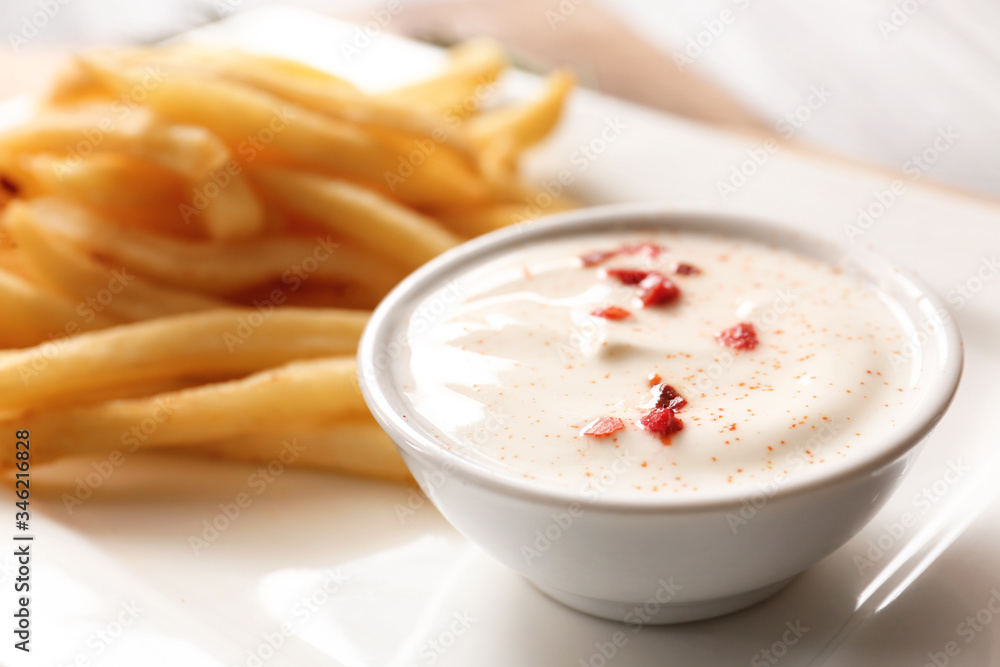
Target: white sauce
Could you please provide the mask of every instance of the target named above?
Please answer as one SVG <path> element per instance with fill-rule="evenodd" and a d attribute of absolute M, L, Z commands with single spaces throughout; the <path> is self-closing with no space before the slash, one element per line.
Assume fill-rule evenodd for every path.
<path fill-rule="evenodd" d="M 732 485 L 753 485 L 799 473 L 856 451 L 868 436 L 893 428 L 910 401 L 912 365 L 903 358 L 904 330 L 884 298 L 865 282 L 808 257 L 742 239 L 689 232 L 660 232 L 641 234 L 605 234 L 542 242 L 481 264 L 418 303 L 405 331 L 410 345 L 391 367 L 412 410 L 404 417 L 421 421 L 448 447 L 467 454 L 491 468 L 547 484 L 619 494 L 690 493 Z M 677 414 L 685 426 L 666 443 L 637 424 L 653 398 L 648 377 L 654 372 L 689 401 Z M 634 288 L 607 277 L 601 269 L 616 267 L 654 269 L 668 276 L 683 292 L 673 304 L 640 309 Z M 627 241 L 663 243 L 668 249 L 655 258 L 645 253 L 619 255 L 597 266 L 583 267 L 579 257 L 590 251 L 612 249 Z M 714 334 L 742 322 L 754 323 L 760 342 L 754 350 L 731 350 L 719 344 Z M 581 428 L 601 416 L 619 417 L 626 427 L 606 438 L 582 435 Z M 616 304 L 632 312 L 626 320 L 613 321 L 590 315 L 595 308 Z M 698 267 L 699 275 L 674 275 L 678 261 Z"/>

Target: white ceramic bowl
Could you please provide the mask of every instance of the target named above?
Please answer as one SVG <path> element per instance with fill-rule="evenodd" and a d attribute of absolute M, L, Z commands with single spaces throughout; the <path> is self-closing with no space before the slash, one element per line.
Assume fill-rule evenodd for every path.
<path fill-rule="evenodd" d="M 580 611 L 632 623 L 665 623 L 695 620 L 735 611 L 773 594 L 799 573 L 843 545 L 879 510 L 912 463 L 918 444 L 942 416 L 954 395 L 962 369 L 962 345 L 953 320 L 936 316 L 946 308 L 920 281 L 867 252 L 851 251 L 754 220 L 707 215 L 674 214 L 650 207 L 613 206 L 581 210 L 489 234 L 442 255 L 408 277 L 376 309 L 359 346 L 359 376 L 363 395 L 376 419 L 394 440 L 417 482 L 440 511 L 462 534 L 554 598 Z M 504 473 L 440 447 L 416 422 L 403 419 L 404 401 L 389 369 L 411 309 L 429 292 L 484 258 L 544 239 L 604 230 L 689 229 L 723 233 L 775 244 L 844 268 L 864 277 L 897 302 L 903 314 L 926 339 L 915 352 L 918 410 L 887 437 L 854 441 L 855 454 L 807 476 L 791 476 L 765 490 L 723 488 L 683 497 L 593 497 Z"/>

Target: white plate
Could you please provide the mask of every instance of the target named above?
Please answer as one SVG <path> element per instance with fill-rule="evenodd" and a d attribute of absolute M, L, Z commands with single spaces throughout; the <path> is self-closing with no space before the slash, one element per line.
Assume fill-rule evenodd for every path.
<path fill-rule="evenodd" d="M 904 191 L 857 241 L 917 271 L 952 303 L 967 346 L 966 372 L 954 406 L 930 438 L 906 483 L 861 534 L 768 602 L 729 617 L 684 626 L 631 629 L 571 612 L 549 600 L 460 538 L 428 503 L 406 487 L 288 469 L 261 486 L 251 466 L 162 457 L 130 456 L 71 514 L 58 493 L 33 492 L 32 654 L 14 650 L 11 630 L 4 630 L 0 659 L 6 665 L 421 665 L 727 665 L 731 664 L 906 665 L 940 664 L 977 666 L 1000 663 L 1000 612 L 1000 556 L 997 411 L 1000 384 L 1000 281 L 993 261 L 1000 252 L 1000 209 L 903 180 Z M 763 145 L 588 92 L 579 92 L 557 134 L 529 161 L 528 174 L 540 179 L 568 169 L 574 195 L 589 203 L 660 200 L 682 209 L 733 211 L 771 219 L 846 243 L 845 229 L 889 187 L 892 178 L 827 163 L 784 149 L 772 154 L 725 203 L 716 184 Z M 268 7 L 196 32 L 193 37 L 292 56 L 381 88 L 417 77 L 441 62 L 438 50 L 380 34 L 349 62 L 337 44 L 358 37 L 357 27 L 293 10 Z M 189 540 L 203 531 L 242 492 L 253 501 L 197 554 Z M 0 557 L 0 612 L 13 626 L 13 546 Z M 508 94 L 520 97 L 539 85 L 535 78 L 517 73 L 506 81 Z M 13 535 L 13 498 L 6 491 L 11 529 Z M 976 293 L 959 298 L 959 284 Z"/>

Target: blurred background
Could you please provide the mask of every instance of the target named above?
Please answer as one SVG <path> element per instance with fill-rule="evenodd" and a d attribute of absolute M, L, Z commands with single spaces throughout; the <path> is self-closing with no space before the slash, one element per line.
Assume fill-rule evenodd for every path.
<path fill-rule="evenodd" d="M 1000 3 L 982 0 L 949 3 L 920 0 L 844 0 L 836 3 L 794 0 L 704 0 L 697 2 L 634 0 L 479 0 L 456 2 L 425 0 L 293 0 L 288 3 L 364 24 L 374 41 L 391 32 L 446 45 L 475 34 L 491 34 L 507 43 L 522 68 L 547 70 L 560 63 L 575 67 L 584 85 L 703 122 L 761 135 L 905 175 L 909 179 L 937 183 L 981 197 L 1000 196 Z M 4 0 L 0 7 L 0 97 L 39 87 L 64 52 L 99 44 L 154 42 L 206 23 L 267 4 L 261 0 Z"/>

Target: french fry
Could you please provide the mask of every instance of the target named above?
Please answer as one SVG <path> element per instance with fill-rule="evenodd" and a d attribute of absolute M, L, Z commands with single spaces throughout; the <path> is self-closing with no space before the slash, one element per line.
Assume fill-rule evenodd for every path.
<path fill-rule="evenodd" d="M 223 48 L 214 48 L 192 42 L 175 44 L 171 48 L 122 50 L 118 52 L 130 60 L 152 65 L 162 65 L 178 64 L 210 72 L 221 78 L 239 81 L 267 89 L 270 84 L 284 90 L 284 85 L 297 86 L 312 84 L 323 90 L 332 91 L 361 100 L 366 96 L 347 80 L 301 62 L 273 55 Z"/>
<path fill-rule="evenodd" d="M 211 237 L 220 240 L 230 240 L 246 238 L 258 235 L 264 227 L 265 218 L 263 208 L 242 172 L 232 169 L 215 172 L 210 176 L 192 183 L 192 205 L 186 204 L 178 208 L 187 224 L 200 216 L 202 225 Z"/>
<path fill-rule="evenodd" d="M 492 84 L 507 65 L 507 57 L 502 47 L 495 41 L 487 38 L 481 38 L 461 43 L 451 49 L 445 70 L 435 76 L 416 83 L 386 92 L 380 96 L 400 104 L 430 109 L 451 117 L 464 118 L 479 110 L 483 96 L 482 87 Z"/>
<path fill-rule="evenodd" d="M 43 101 L 46 106 L 77 105 L 109 100 L 110 92 L 100 79 L 75 56 L 67 60 L 65 64 L 56 74 L 46 90 Z"/>
<path fill-rule="evenodd" d="M 61 155 L 68 150 L 76 152 L 51 165 L 57 180 L 69 172 L 81 157 L 96 152 L 115 152 L 152 163 L 180 175 L 189 181 L 193 194 L 200 196 L 204 203 L 200 208 L 189 205 L 192 217 L 196 215 L 214 238 L 228 239 L 251 236 L 261 229 L 264 219 L 263 211 L 241 173 L 230 167 L 231 159 L 228 149 L 208 131 L 200 127 L 166 125 L 156 120 L 148 109 L 115 104 L 94 105 L 71 112 L 60 110 L 50 112 L 0 138 L 0 150 L 7 152 L 43 152 Z"/>
<path fill-rule="evenodd" d="M 239 51 L 211 49 L 187 44 L 168 49 L 140 49 L 108 52 L 91 56 L 101 62 L 117 67 L 154 66 L 165 70 L 170 74 L 206 79 L 238 82 L 322 114 L 363 126 L 370 131 L 396 131 L 416 137 L 431 136 L 470 160 L 476 159 L 473 149 L 460 133 L 455 132 L 456 123 L 445 123 L 434 114 L 393 100 L 364 94 L 343 80 L 310 70 L 300 71 L 287 61 Z"/>
<path fill-rule="evenodd" d="M 399 455 L 393 442 L 370 416 L 351 416 L 318 426 L 310 425 L 299 428 L 269 428 L 269 430 L 243 434 L 229 439 L 199 444 L 196 448 L 178 449 L 172 447 L 173 451 L 195 453 L 200 456 L 219 457 L 230 460 L 265 464 L 275 460 L 291 460 L 297 466 L 310 467 L 393 481 L 404 482 L 411 479 L 409 472 Z"/>
<path fill-rule="evenodd" d="M 379 194 L 350 183 L 281 168 L 264 168 L 253 172 L 253 178 L 266 196 L 283 207 L 301 215 L 322 223 L 333 231 L 376 253 L 387 257 L 408 270 L 414 269 L 437 255 L 458 244 L 459 240 L 433 221 L 393 202 Z"/>
<path fill-rule="evenodd" d="M 270 54 L 251 53 L 226 49 L 219 53 L 218 59 L 222 65 L 223 76 L 239 80 L 240 75 L 248 71 L 264 72 L 275 78 L 291 78 L 297 81 L 311 81 L 327 89 L 336 90 L 346 93 L 353 93 L 363 96 L 358 88 L 347 80 L 299 61 Z M 193 49 L 195 58 L 204 58 L 207 53 L 198 49 L 192 43 L 179 45 L 179 49 Z"/>
<path fill-rule="evenodd" d="M 203 238 L 207 235 L 202 228 L 183 221 L 179 210 L 185 196 L 183 179 L 159 166 L 118 153 L 93 153 L 86 158 L 80 157 L 71 160 L 51 153 L 11 155 L 0 149 L 0 181 L 8 184 L 0 189 L 0 211 L 9 203 L 56 195 L 79 202 L 117 220 L 127 220 L 158 233 L 187 238 Z M 9 236 L 0 230 L 0 248 L 9 247 Z"/>
<path fill-rule="evenodd" d="M 143 107 L 116 106 L 112 104 L 95 104 L 66 110 L 50 110 L 0 136 L 0 151 L 23 154 L 46 153 L 65 155 L 69 149 L 68 161 L 74 161 L 85 153 L 114 152 L 145 160 L 179 174 L 192 181 L 200 181 L 226 165 L 230 157 L 228 148 L 202 127 L 169 125 L 156 120 L 151 111 Z"/>
<path fill-rule="evenodd" d="M 177 391 L 205 384 L 205 378 L 194 376 L 163 378 L 98 388 L 91 388 L 84 394 L 77 394 L 54 399 L 45 403 L 43 408 L 47 411 L 61 410 L 94 405 L 113 400 L 143 398 L 158 394 Z M 223 374 L 213 380 L 218 381 L 233 379 L 240 376 Z M 58 342 L 52 344 L 58 346 Z"/>
<path fill-rule="evenodd" d="M 28 204 L 36 223 L 57 234 L 132 270 L 177 288 L 198 291 L 208 295 L 222 296 L 276 279 L 282 279 L 285 291 L 295 291 L 303 283 L 312 280 L 337 284 L 356 284 L 357 289 L 377 300 L 406 274 L 403 270 L 391 266 L 353 248 L 344 247 L 330 237 L 309 240 L 298 238 L 270 238 L 223 245 L 177 239 L 170 239 L 135 228 L 124 227 L 100 218 L 85 208 L 57 199 L 37 199 Z"/>
<path fill-rule="evenodd" d="M 21 278 L 25 277 L 25 266 L 22 255 L 15 247 L 7 247 L 0 244 L 0 270 Z M 9 234 L 6 234 L 7 238 L 8 236 L 13 244 L 13 241 Z"/>
<path fill-rule="evenodd" d="M 522 151 L 538 142 L 552 131 L 559 119 L 567 97 L 574 84 L 573 76 L 568 71 L 557 71 L 547 78 L 544 92 L 538 99 L 485 112 L 466 122 L 466 131 L 471 140 L 484 150 L 484 171 L 491 174 L 512 171 Z"/>
<path fill-rule="evenodd" d="M 363 97 L 355 86 L 343 79 L 296 61 L 270 55 L 209 48 L 193 43 L 175 45 L 169 48 L 121 48 L 90 53 L 86 57 L 74 56 L 55 77 L 45 97 L 46 102 L 51 105 L 66 105 L 110 97 L 113 91 L 107 86 L 88 63 L 96 59 L 107 65 L 118 66 L 125 64 L 148 66 L 158 75 L 165 66 L 180 65 L 211 72 L 222 77 L 240 80 L 240 75 L 251 76 L 255 72 L 268 79 L 291 80 L 296 83 L 308 83 L 326 89 L 332 89 L 346 96 Z"/>
<path fill-rule="evenodd" d="M 522 203 L 505 203 L 473 209 L 443 212 L 437 215 L 438 219 L 449 228 L 458 234 L 467 237 L 472 237 L 498 230 L 511 225 L 529 221 L 540 216 L 571 209 L 573 204 L 565 199 L 548 197 L 544 198 L 538 197 L 536 192 L 536 196 L 526 196 Z M 538 202 L 547 202 L 549 206 L 543 206 Z"/>
<path fill-rule="evenodd" d="M 448 228 L 457 233 L 469 238 L 488 233 L 528 219 L 526 204 L 504 204 L 493 206 L 458 210 L 439 213 L 438 217 Z"/>
<path fill-rule="evenodd" d="M 178 74 L 202 79 L 238 82 L 328 117 L 356 125 L 365 131 L 376 143 L 392 153 L 403 156 L 419 151 L 415 159 L 423 163 L 431 152 L 441 152 L 434 159 L 436 163 L 447 162 L 454 166 L 476 171 L 479 160 L 475 150 L 459 129 L 460 119 L 456 114 L 445 118 L 413 106 L 363 94 L 359 91 L 333 87 L 308 79 L 297 79 L 282 75 L 280 68 L 256 67 L 244 60 L 245 54 L 228 51 L 217 59 L 202 58 L 196 63 L 191 58 L 198 53 L 177 55 L 176 51 L 168 54 L 168 61 Z M 162 56 L 147 57 L 146 61 L 163 65 Z M 398 181 L 391 179 L 391 183 L 379 184 L 394 189 Z M 396 166 L 397 173 L 406 167 Z"/>
<path fill-rule="evenodd" d="M 94 260 L 59 236 L 46 232 L 45 228 L 37 223 L 36 210 L 43 200 L 27 203 L 15 202 L 8 207 L 2 218 L 4 224 L 18 243 L 21 254 L 28 263 L 28 271 L 38 281 L 78 303 L 71 322 L 88 323 L 102 312 L 117 322 L 129 322 L 169 315 L 226 307 L 226 302 L 199 294 L 157 285 L 132 274 L 127 266 L 107 267 Z"/>
<path fill-rule="evenodd" d="M 117 322 L 105 315 L 98 315 L 89 322 L 82 321 L 77 311 L 77 304 L 41 288 L 5 270 L 0 270 L 0 319 L 5 325 L 0 330 L 0 346 L 20 348 L 35 345 L 52 337 L 62 337 L 84 331 L 110 326 Z"/>
<path fill-rule="evenodd" d="M 295 423 L 301 428 L 310 422 L 345 417 L 360 417 L 369 413 L 356 387 L 356 364 L 354 356 L 298 362 L 231 381 L 206 385 L 135 399 L 114 400 L 93 406 L 38 412 L 0 420 L 5 427 L 29 430 L 36 445 L 32 450 L 32 462 L 40 464 L 67 456 L 85 454 L 106 454 L 122 447 L 184 446 L 274 429 L 275 425 Z M 12 461 L 2 463 L 9 468 Z"/>
<path fill-rule="evenodd" d="M 270 94 L 236 82 L 179 77 L 166 77 L 146 90 L 144 104 L 176 122 L 206 127 L 215 133 L 237 153 L 265 163 L 289 164 L 293 163 L 363 181 L 393 193 L 410 204 L 472 203 L 486 198 L 488 191 L 482 178 L 463 160 L 443 150 L 435 150 L 439 145 L 428 139 L 429 145 L 411 143 L 409 150 L 419 156 L 419 166 L 396 150 L 391 150 L 356 125 L 325 116 Z M 135 68 L 113 69 L 90 60 L 87 64 L 116 92 L 124 94 L 142 84 L 143 71 Z"/>
<path fill-rule="evenodd" d="M 44 346 L 38 346 L 0 357 L 0 404 L 7 410 L 37 409 L 49 403 L 63 400 L 76 393 L 162 379 L 190 376 L 209 378 L 256 371 L 294 360 L 353 353 L 368 314 L 362 311 L 277 308 L 269 313 L 244 309 L 217 310 L 145 321 L 66 338 L 58 344 L 56 353 Z"/>
<path fill-rule="evenodd" d="M 44 193 L 44 188 L 30 172 L 24 168 L 24 162 L 25 156 L 6 150 L 0 142 L 0 194 L 0 207 L 4 206 L 11 201 L 15 201 L 20 198 L 37 196 Z"/>
<path fill-rule="evenodd" d="M 100 207 L 168 207 L 176 209 L 182 200 L 182 190 L 180 182 L 169 172 L 146 162 L 132 159 L 120 154 L 94 154 L 88 157 L 70 161 L 52 154 L 43 154 L 24 156 L 21 162 L 23 170 L 32 177 L 40 189 L 49 194 L 57 194 Z"/>

